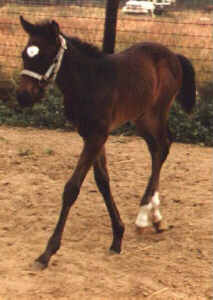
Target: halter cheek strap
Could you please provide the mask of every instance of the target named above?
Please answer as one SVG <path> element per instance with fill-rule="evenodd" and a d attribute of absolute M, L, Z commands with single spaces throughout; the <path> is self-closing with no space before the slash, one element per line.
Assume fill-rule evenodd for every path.
<path fill-rule="evenodd" d="M 22 70 L 21 75 L 26 75 L 33 78 L 38 80 L 39 82 L 44 81 L 48 82 L 48 81 L 52 80 L 52 84 L 55 80 L 61 65 L 65 50 L 67 49 L 67 44 L 65 38 L 61 35 L 59 35 L 59 37 L 61 45 L 59 50 L 53 62 L 47 70 L 45 74 L 43 75 L 40 74 L 26 69 Z"/>

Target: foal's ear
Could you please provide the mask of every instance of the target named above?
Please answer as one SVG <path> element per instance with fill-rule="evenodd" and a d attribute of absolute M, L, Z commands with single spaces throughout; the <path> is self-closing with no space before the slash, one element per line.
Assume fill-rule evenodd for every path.
<path fill-rule="evenodd" d="M 51 25 L 51 29 L 54 36 L 57 37 L 58 36 L 60 31 L 58 23 L 56 21 L 52 20 Z"/>
<path fill-rule="evenodd" d="M 30 34 L 34 34 L 33 33 L 35 30 L 35 25 L 30 23 L 27 21 L 21 16 L 20 17 L 20 22 L 22 26 L 26 33 Z"/>

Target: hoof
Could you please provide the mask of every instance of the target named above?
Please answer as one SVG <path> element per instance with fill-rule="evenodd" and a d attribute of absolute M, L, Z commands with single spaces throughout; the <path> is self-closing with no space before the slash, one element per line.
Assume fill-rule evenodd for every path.
<path fill-rule="evenodd" d="M 149 232 L 150 232 L 151 227 L 150 226 L 144 227 L 140 227 L 136 225 L 136 233 L 141 235 L 146 233 Z"/>
<path fill-rule="evenodd" d="M 112 245 L 109 250 L 111 254 L 120 254 L 121 252 L 121 247 L 120 246 L 116 246 Z"/>
<path fill-rule="evenodd" d="M 37 260 L 36 259 L 32 265 L 33 272 L 34 271 L 41 271 L 45 269 L 46 267 L 47 269 L 47 265 L 46 265 L 42 263 Z"/>
<path fill-rule="evenodd" d="M 161 221 L 157 222 L 154 222 L 153 225 L 157 233 L 161 233 L 165 231 L 169 231 L 167 230 L 171 229 L 165 221 Z"/>
<path fill-rule="evenodd" d="M 42 255 L 36 259 L 34 263 L 35 268 L 37 268 L 37 270 L 43 270 L 48 267 L 48 263 L 49 261 L 45 255 Z"/>
<path fill-rule="evenodd" d="M 108 252 L 108 254 L 111 258 L 111 256 L 116 256 L 120 254 L 121 253 L 114 250 L 111 248 L 110 248 Z"/>

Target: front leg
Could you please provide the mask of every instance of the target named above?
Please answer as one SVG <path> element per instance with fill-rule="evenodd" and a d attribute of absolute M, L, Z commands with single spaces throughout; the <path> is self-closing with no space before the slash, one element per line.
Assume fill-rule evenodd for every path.
<path fill-rule="evenodd" d="M 59 250 L 64 229 L 67 218 L 71 207 L 74 203 L 77 198 L 78 194 L 79 194 L 80 188 L 87 173 L 100 151 L 107 138 L 106 136 L 94 136 L 85 141 L 83 149 L 75 170 L 72 176 L 65 186 L 63 194 L 62 203 L 62 207 L 59 219 L 54 231 L 47 244 L 46 250 L 44 252 L 36 261 L 40 268 L 46 268 L 52 255 L 53 255 Z"/>
<path fill-rule="evenodd" d="M 110 188 L 110 181 L 107 168 L 106 157 L 105 153 L 105 149 L 104 146 L 101 152 L 94 163 L 94 175 L 96 183 L 103 197 L 107 208 L 111 219 L 113 234 L 113 241 L 110 250 L 115 251 L 113 252 L 120 253 L 121 251 L 121 245 L 124 232 L 124 225 L 120 217 L 120 215 L 112 196 Z"/>

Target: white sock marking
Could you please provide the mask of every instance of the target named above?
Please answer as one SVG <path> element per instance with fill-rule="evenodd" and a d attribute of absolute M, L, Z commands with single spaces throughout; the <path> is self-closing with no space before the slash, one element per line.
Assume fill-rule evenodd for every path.
<path fill-rule="evenodd" d="M 140 210 L 135 223 L 138 227 L 146 227 L 151 225 L 150 222 L 150 213 L 152 209 L 152 203 L 147 204 L 149 205 L 145 205 L 141 206 Z"/>
<path fill-rule="evenodd" d="M 159 193 L 157 192 L 155 192 L 151 200 L 151 202 L 153 206 L 153 220 L 154 222 L 158 222 L 162 220 L 162 216 L 160 212 L 160 208 L 159 210 L 160 204 Z"/>
<path fill-rule="evenodd" d="M 135 222 L 136 226 L 141 227 L 141 228 L 150 226 L 152 222 L 159 222 L 162 220 L 162 216 L 160 212 L 160 204 L 159 193 L 156 191 L 151 199 L 150 203 L 146 205 L 141 206 L 137 217 Z"/>

